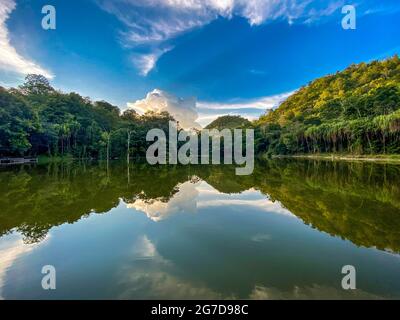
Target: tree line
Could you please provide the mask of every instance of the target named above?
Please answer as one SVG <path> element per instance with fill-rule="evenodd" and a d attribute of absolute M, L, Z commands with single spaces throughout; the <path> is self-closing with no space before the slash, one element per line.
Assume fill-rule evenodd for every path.
<path fill-rule="evenodd" d="M 257 151 L 270 154 L 323 153 L 382 154 L 396 154 L 400 152 L 400 60 L 397 55 L 389 59 L 352 65 L 342 72 L 320 78 L 301 88 L 284 102 L 279 108 L 265 114 L 255 123 L 257 130 Z"/>
<path fill-rule="evenodd" d="M 159 113 L 149 112 L 139 116 L 134 110 L 129 109 L 121 113 L 118 107 L 104 101 L 97 101 L 93 102 L 88 98 L 83 97 L 76 93 L 64 93 L 54 89 L 46 78 L 40 75 L 28 75 L 24 84 L 17 88 L 7 89 L 0 87 L 0 156 L 30 156 L 47 155 L 51 157 L 59 157 L 70 156 L 76 158 L 88 158 L 109 159 L 126 156 L 128 160 L 134 156 L 145 156 L 146 151 L 149 144 L 146 140 L 146 133 L 153 128 L 159 128 L 168 131 L 168 122 L 174 118 L 166 112 Z"/>
<path fill-rule="evenodd" d="M 370 154 L 400 154 L 400 58 L 396 55 L 390 59 L 368 63 L 354 64 L 343 71 L 317 79 L 300 89 L 273 111 L 268 112 L 252 123 L 238 116 L 226 116 L 214 121 L 209 127 L 221 129 L 226 128 L 255 128 L 255 151 L 259 154 L 334 153 Z M 140 115 L 131 109 L 121 112 L 119 108 L 105 101 L 93 101 L 76 93 L 64 93 L 53 88 L 45 77 L 38 75 L 28 75 L 24 84 L 17 88 L 7 89 L 0 87 L 0 156 L 35 156 L 42 155 L 81 158 L 109 159 L 126 157 L 127 161 L 132 157 L 144 157 L 150 142 L 146 142 L 146 134 L 150 129 L 159 128 L 168 133 L 168 122 L 174 118 L 166 112 L 159 113 L 151 112 Z"/>

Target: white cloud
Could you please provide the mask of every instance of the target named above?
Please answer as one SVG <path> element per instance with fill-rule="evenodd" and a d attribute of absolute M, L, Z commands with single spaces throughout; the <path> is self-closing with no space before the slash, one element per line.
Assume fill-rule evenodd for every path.
<path fill-rule="evenodd" d="M 132 108 L 140 113 L 144 113 L 148 111 L 160 112 L 165 111 L 169 112 L 179 123 L 181 127 L 188 129 L 193 128 L 200 128 L 200 125 L 196 121 L 198 117 L 195 98 L 183 99 L 158 89 L 156 89 L 147 94 L 145 99 L 135 101 L 127 104 L 128 108 Z"/>
<path fill-rule="evenodd" d="M 204 25 L 219 17 L 231 18 L 233 16 L 239 16 L 247 19 L 251 25 L 259 25 L 268 21 L 283 19 L 290 23 L 303 23 L 312 17 L 313 21 L 331 14 L 344 5 L 344 0 L 327 0 L 323 3 L 319 0 L 97 0 L 102 8 L 115 16 L 130 28 L 131 40 L 139 42 L 156 41 L 165 40 L 196 27 Z M 141 12 L 146 12 L 145 16 Z"/>
<path fill-rule="evenodd" d="M 160 221 L 172 215 L 179 213 L 195 213 L 197 210 L 197 200 L 198 192 L 196 188 L 199 184 L 188 181 L 177 186 L 179 190 L 168 202 L 162 201 L 162 199 L 145 200 L 141 199 L 136 200 L 135 202 L 127 205 L 128 208 L 133 208 L 139 211 L 143 212 L 152 220 L 156 222 Z"/>
<path fill-rule="evenodd" d="M 139 71 L 140 75 L 145 76 L 149 75 L 148 74 L 156 65 L 157 60 L 165 53 L 171 50 L 170 48 L 162 50 L 157 50 L 152 53 L 146 54 L 141 54 L 133 56 L 133 62 L 136 67 Z"/>
<path fill-rule="evenodd" d="M 31 73 L 37 74 L 41 74 L 48 78 L 53 78 L 53 75 L 47 70 L 43 68 L 34 62 L 24 57 L 17 52 L 15 48 L 11 45 L 9 36 L 9 32 L 6 23 L 12 11 L 16 8 L 16 4 L 14 0 L 1 0 L 0 5 L 0 70 L 1 70 L 22 75 L 25 75 Z"/>
<path fill-rule="evenodd" d="M 237 102 L 222 103 L 198 101 L 194 98 L 186 99 L 179 98 L 162 90 L 156 89 L 147 94 L 146 98 L 132 102 L 127 103 L 128 108 L 131 108 L 142 114 L 148 111 L 153 111 L 158 112 L 167 111 L 178 121 L 182 127 L 187 129 L 204 127 L 211 122 L 221 116 L 228 115 L 239 115 L 250 120 L 255 120 L 266 111 L 277 107 L 288 97 L 295 92 L 294 91 L 286 93 Z"/>
<path fill-rule="evenodd" d="M 139 55 L 133 58 L 134 65 L 135 65 L 140 72 L 139 73 L 143 76 L 147 76 L 147 75 L 154 67 L 158 58 L 159 57 L 155 54 L 148 54 L 144 55 Z"/>
<path fill-rule="evenodd" d="M 239 115 L 250 120 L 255 120 L 267 110 L 273 109 L 277 107 L 285 100 L 295 92 L 294 91 L 290 92 L 271 96 L 263 97 L 257 99 L 245 100 L 238 102 L 225 103 L 205 102 L 198 102 L 197 106 L 199 114 L 198 122 L 204 127 L 219 117 L 229 114 L 230 115 Z"/>
<path fill-rule="evenodd" d="M 327 0 L 322 3 L 318 0 L 96 0 L 101 8 L 109 13 L 114 15 L 125 25 L 126 29 L 123 33 L 123 45 L 129 47 L 146 46 L 150 52 L 138 60 L 142 62 L 139 66 L 146 65 L 146 69 L 138 68 L 142 75 L 148 74 L 142 70 L 151 70 L 149 66 L 154 67 L 157 60 L 163 53 L 157 54 L 161 44 L 192 30 L 205 25 L 220 17 L 229 19 L 234 16 L 244 17 L 253 26 L 280 19 L 285 20 L 290 24 L 297 23 L 309 23 L 314 22 L 333 13 L 343 5 L 344 0 Z"/>
<path fill-rule="evenodd" d="M 224 110 L 231 109 L 229 110 L 236 109 L 259 109 L 263 110 L 272 109 L 278 106 L 287 98 L 295 92 L 287 92 L 289 93 L 280 94 L 272 96 L 263 97 L 258 99 L 254 99 L 240 102 L 228 103 L 199 102 L 197 106 L 200 109 L 205 109 Z"/>

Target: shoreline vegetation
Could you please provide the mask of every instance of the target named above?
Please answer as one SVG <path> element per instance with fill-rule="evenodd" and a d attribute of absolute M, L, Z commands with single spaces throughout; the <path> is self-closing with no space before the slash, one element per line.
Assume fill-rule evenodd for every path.
<path fill-rule="evenodd" d="M 276 109 L 268 111 L 257 120 L 251 122 L 239 116 L 229 115 L 217 118 L 205 128 L 210 129 L 254 129 L 256 157 L 288 156 L 292 157 L 373 161 L 398 161 L 400 153 L 400 58 L 396 55 L 388 59 L 367 63 L 353 64 L 343 71 L 317 79 L 302 87 L 289 97 Z M 117 158 L 129 160 L 139 157 L 145 157 L 146 151 L 152 143 L 145 140 L 150 129 L 161 129 L 167 134 L 169 130 L 169 122 L 174 120 L 173 116 L 167 112 L 147 112 L 141 116 L 132 109 L 128 109 L 122 112 L 120 108 L 105 101 L 93 101 L 76 93 L 65 93 L 53 88 L 45 77 L 38 75 L 28 75 L 24 84 L 16 88 L 0 88 L 0 157 L 47 157 L 56 161 L 66 158 L 109 160 Z M 222 155 L 224 146 L 221 142 L 220 149 Z"/>
<path fill-rule="evenodd" d="M 342 161 L 355 161 L 374 162 L 383 163 L 400 164 L 400 155 L 395 154 L 389 155 L 366 155 L 344 154 L 298 154 L 294 155 L 274 155 L 270 156 L 266 155 L 256 157 L 262 160 L 266 158 L 277 159 L 281 158 L 284 159 L 298 159 L 319 160 Z M 55 157 L 39 156 L 36 163 L 41 164 L 77 161 L 106 161 L 105 159 L 87 158 L 76 158 L 69 156 L 59 157 Z M 144 162 L 145 157 L 131 157 L 130 159 L 134 161 L 136 160 L 140 163 Z M 124 159 L 116 158 L 118 159 L 110 159 L 113 161 L 124 161 Z"/>
<path fill-rule="evenodd" d="M 344 154 L 297 154 L 293 155 L 264 155 L 256 157 L 261 160 L 268 159 L 294 159 L 311 160 L 334 161 L 344 161 L 367 162 L 373 162 L 385 164 L 386 163 L 400 165 L 400 155 L 366 155 Z M 70 163 L 76 161 L 106 161 L 105 159 L 89 158 L 78 158 L 67 155 L 63 157 L 58 156 L 56 157 L 50 157 L 41 155 L 36 158 L 32 162 L 32 158 L 27 159 L 30 161 L 20 162 L 20 161 L 8 163 L 1 161 L 0 166 L 19 164 L 30 164 L 34 163 L 40 165 L 54 163 Z M 144 162 L 145 157 L 130 157 L 130 160 L 136 162 L 140 163 Z M 118 158 L 109 160 L 113 161 L 124 161 L 127 159 L 121 159 Z"/>
<path fill-rule="evenodd" d="M 381 155 L 400 154 L 400 58 L 396 55 L 389 59 L 368 63 L 353 64 L 343 71 L 314 80 L 289 97 L 275 110 L 268 112 L 255 122 L 259 130 L 258 151 L 272 155 L 333 154 Z"/>
<path fill-rule="evenodd" d="M 390 154 L 384 155 L 366 155 L 344 154 L 298 154 L 294 155 L 273 155 L 270 157 L 274 159 L 284 158 L 318 160 L 344 161 L 355 161 L 376 162 L 383 163 L 400 164 L 400 155 L 395 154 L 389 155 Z"/>

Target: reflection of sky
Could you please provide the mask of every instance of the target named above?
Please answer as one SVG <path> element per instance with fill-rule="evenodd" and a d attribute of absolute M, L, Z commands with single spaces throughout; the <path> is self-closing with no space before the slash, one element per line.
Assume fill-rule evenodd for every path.
<path fill-rule="evenodd" d="M 217 299 L 222 297 L 221 295 L 204 286 L 180 279 L 171 272 L 174 266 L 173 263 L 167 260 L 157 252 L 156 247 L 145 234 L 136 240 L 133 246 L 133 254 L 130 261 L 119 268 L 118 274 L 121 280 L 119 284 L 121 285 L 121 290 L 118 296 L 119 299 L 128 299 L 132 297 L 140 297 L 150 299 L 169 299 L 173 297 L 176 299 L 199 299 L 212 298 Z"/>
<path fill-rule="evenodd" d="M 7 272 L 10 268 L 18 262 L 19 257 L 27 254 L 36 248 L 40 244 L 24 244 L 22 237 L 18 233 L 14 233 L 3 237 L 0 240 L 0 300 L 3 300 L 2 293 L 2 289 L 4 285 L 6 280 Z M 47 241 L 49 237 L 48 236 L 42 241 Z"/>
<path fill-rule="evenodd" d="M 273 213 L 282 214 L 294 217 L 292 213 L 281 206 L 280 202 L 273 202 L 260 192 L 256 190 L 252 189 L 236 194 L 224 194 L 219 192 L 204 181 L 196 182 L 188 181 L 179 185 L 179 191 L 167 202 L 162 199 L 156 199 L 148 200 L 138 199 L 132 203 L 127 204 L 127 208 L 132 208 L 144 213 L 152 220 L 157 222 L 177 213 L 196 213 L 198 208 L 215 207 L 223 207 L 228 205 L 243 206 L 249 206 L 266 212 Z"/>
<path fill-rule="evenodd" d="M 237 114 L 251 118 L 257 117 L 272 106 L 269 100 L 276 102 L 277 97 L 297 89 L 315 79 L 341 70 L 353 63 L 365 62 L 399 53 L 400 22 L 400 5 L 398 0 L 367 0 L 353 1 L 357 8 L 357 29 L 348 31 L 341 28 L 343 0 L 293 0 L 289 1 L 245 0 L 170 1 L 162 0 L 101 0 L 79 1 L 79 9 L 71 1 L 59 0 L 50 1 L 57 9 L 57 31 L 45 31 L 41 27 L 43 1 L 29 0 L 0 0 L 0 85 L 20 85 L 25 73 L 53 74 L 52 85 L 66 92 L 74 91 L 97 100 L 106 100 L 125 109 L 128 102 L 135 103 L 157 88 L 181 98 L 196 98 L 189 111 L 198 110 L 200 122 L 204 125 L 220 114 Z"/>
<path fill-rule="evenodd" d="M 126 264 L 121 267 L 119 272 L 123 289 L 118 297 L 120 299 L 128 299 L 132 297 L 141 297 L 147 299 L 184 299 L 235 299 L 239 298 L 234 293 L 230 294 L 216 291 L 200 283 L 193 281 L 188 281 L 175 276 L 173 270 L 173 263 L 165 259 L 157 250 L 155 246 L 148 237 L 144 235 L 143 237 L 138 238 L 134 245 L 134 254 L 131 259 L 141 262 L 134 264 Z M 361 290 L 353 292 L 346 292 L 335 287 L 323 286 L 316 284 L 311 284 L 308 286 L 300 287 L 296 285 L 292 288 L 285 290 L 256 284 L 251 290 L 247 299 L 263 300 L 272 299 L 340 299 L 344 298 L 365 299 L 376 299 L 380 297 Z"/>
<path fill-rule="evenodd" d="M 147 202 L 141 199 L 129 204 L 120 201 L 118 206 L 104 214 L 93 214 L 73 224 L 65 224 L 51 229 L 43 247 L 43 242 L 33 245 L 24 244 L 17 233 L 0 237 L 0 296 L 7 299 L 14 298 L 61 299 L 65 298 L 152 299 L 224 299 L 228 298 L 273 299 L 334 298 L 374 298 L 389 294 L 400 296 L 399 257 L 373 249 L 359 248 L 349 242 L 318 231 L 305 225 L 277 202 L 273 202 L 253 188 L 238 194 L 223 194 L 204 181 L 193 180 L 178 185 L 178 191 L 168 200 L 155 199 Z M 357 291 L 345 292 L 340 288 L 341 266 L 351 264 L 361 269 Z M 57 272 L 57 290 L 51 292 L 40 289 L 41 267 L 47 264 L 55 265 Z M 381 274 L 375 270 L 385 270 Z"/>
<path fill-rule="evenodd" d="M 200 193 L 198 204 L 197 202 L 198 207 L 214 207 L 231 205 L 242 206 L 249 206 L 265 212 L 272 213 L 288 215 L 293 217 L 292 213 L 281 206 L 279 202 L 274 202 L 266 198 L 261 192 L 254 189 L 247 190 L 241 193 L 237 194 L 223 194 L 219 192 L 213 188 L 205 182 L 204 182 L 199 186 L 198 190 Z"/>
<path fill-rule="evenodd" d="M 166 218 L 170 215 L 178 213 L 196 213 L 197 204 L 196 199 L 197 201 L 198 194 L 197 185 L 200 183 L 195 183 L 188 181 L 178 186 L 179 190 L 168 202 L 161 200 L 156 199 L 148 200 L 139 199 L 132 203 L 127 205 L 128 208 L 133 208 L 137 210 L 145 213 L 148 217 L 154 221 L 159 221 Z"/>

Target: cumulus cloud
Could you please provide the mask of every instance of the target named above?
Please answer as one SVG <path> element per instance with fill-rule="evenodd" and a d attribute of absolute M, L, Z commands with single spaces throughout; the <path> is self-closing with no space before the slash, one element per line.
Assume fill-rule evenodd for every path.
<path fill-rule="evenodd" d="M 0 70 L 19 74 L 24 75 L 32 73 L 37 74 L 41 74 L 46 77 L 51 79 L 54 76 L 50 72 L 29 59 L 19 54 L 16 50 L 11 44 L 9 36 L 9 32 L 7 27 L 6 22 L 10 16 L 11 12 L 16 8 L 16 4 L 14 0 L 2 0 L 0 3 Z"/>
<path fill-rule="evenodd" d="M 283 207 L 281 203 L 277 201 L 273 202 L 259 191 L 252 188 L 239 193 L 225 194 L 220 192 L 206 182 L 194 176 L 192 180 L 179 184 L 175 187 L 178 191 L 172 198 L 167 201 L 164 199 L 137 199 L 133 202 L 127 204 L 127 207 L 145 213 L 148 218 L 155 222 L 159 222 L 177 214 L 194 214 L 205 208 L 225 206 L 243 206 L 250 207 L 263 212 L 282 215 L 292 218 L 297 218 L 291 212 Z M 260 242 L 270 239 L 272 235 L 260 234 L 255 234 L 251 240 Z M 146 252 L 151 252 L 151 250 L 146 250 Z"/>
<path fill-rule="evenodd" d="M 148 111 L 160 112 L 165 111 L 169 112 L 176 120 L 180 122 L 180 126 L 187 129 L 204 127 L 220 116 L 229 115 L 239 115 L 250 120 L 255 120 L 266 111 L 276 108 L 289 96 L 294 93 L 294 91 L 286 93 L 258 98 L 259 99 L 244 100 L 233 102 L 222 103 L 198 101 L 195 98 L 183 99 L 161 90 L 155 89 L 147 94 L 146 98 L 132 102 L 128 102 L 127 106 L 142 114 Z"/>
<path fill-rule="evenodd" d="M 182 99 L 159 89 L 155 89 L 147 94 L 145 99 L 135 101 L 127 104 L 129 109 L 131 108 L 142 114 L 148 111 L 160 112 L 167 111 L 178 121 L 181 127 L 187 129 L 196 128 L 200 128 L 200 126 L 196 121 L 198 117 L 196 106 L 196 99 L 194 98 Z"/>
<path fill-rule="evenodd" d="M 143 212 L 152 220 L 156 222 L 163 220 L 168 217 L 175 214 L 180 213 L 195 213 L 197 210 L 197 200 L 198 192 L 196 188 L 198 185 L 198 183 L 194 183 L 190 181 L 184 183 L 177 186 L 179 190 L 167 203 L 161 199 L 157 199 L 149 200 L 138 199 L 134 202 L 127 205 L 128 208 L 133 208 L 139 211 Z"/>
<path fill-rule="evenodd" d="M 143 54 L 142 65 L 146 65 L 147 74 L 156 64 L 157 60 L 163 53 L 156 55 L 161 45 L 184 33 L 205 25 L 220 17 L 229 19 L 235 16 L 244 17 L 253 27 L 269 21 L 284 20 L 290 24 L 297 23 L 310 23 L 315 22 L 333 13 L 344 4 L 344 0 L 328 0 L 324 1 L 316 0 L 96 0 L 101 8 L 109 13 L 114 15 L 125 25 L 126 30 L 122 31 L 124 46 L 145 46 L 149 52 Z M 142 67 L 138 71 L 144 74 Z"/>

